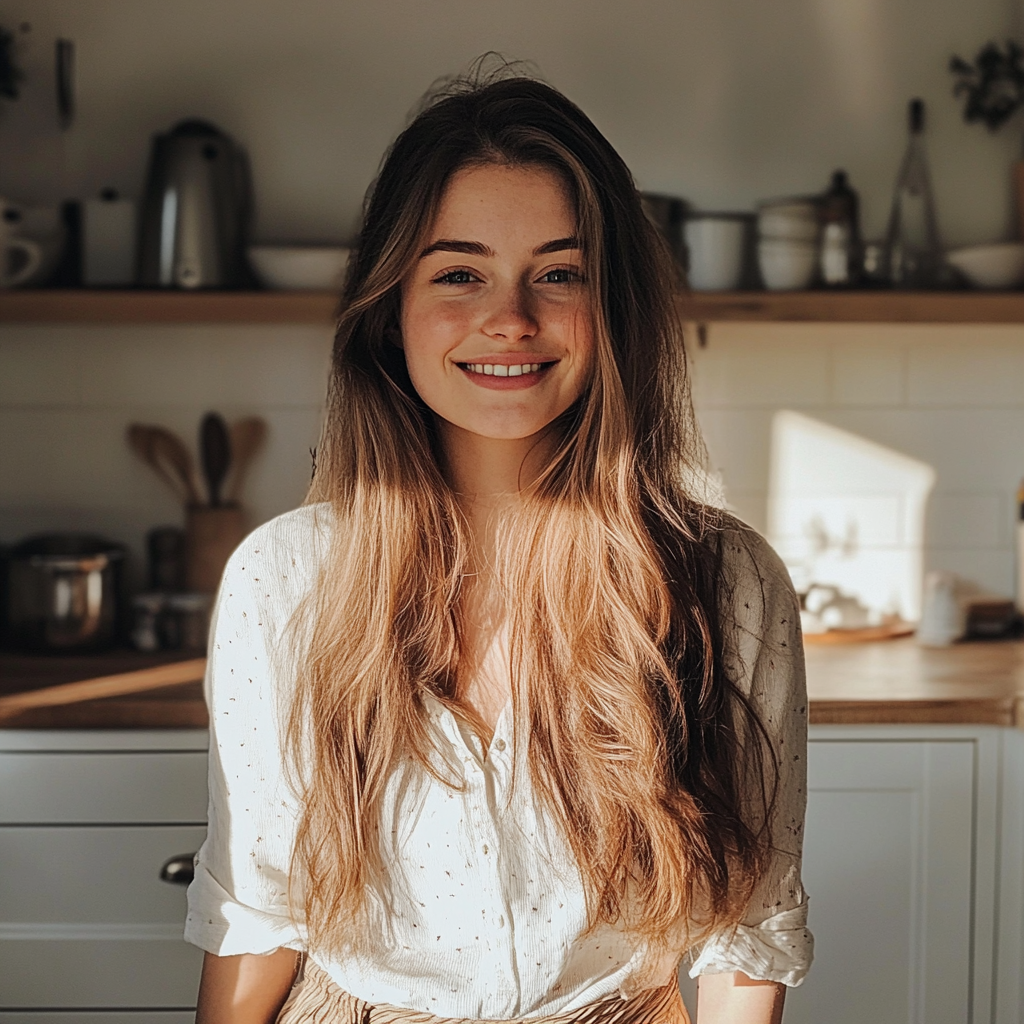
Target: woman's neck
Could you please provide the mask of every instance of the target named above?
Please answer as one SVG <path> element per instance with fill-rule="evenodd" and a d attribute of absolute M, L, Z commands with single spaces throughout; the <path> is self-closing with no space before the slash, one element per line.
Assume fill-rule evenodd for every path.
<path fill-rule="evenodd" d="M 443 421 L 440 430 L 449 481 L 455 493 L 462 499 L 494 505 L 517 499 L 522 491 L 535 481 L 550 453 L 551 444 L 549 439 L 540 435 L 514 439 L 499 439 L 484 437 Z"/>

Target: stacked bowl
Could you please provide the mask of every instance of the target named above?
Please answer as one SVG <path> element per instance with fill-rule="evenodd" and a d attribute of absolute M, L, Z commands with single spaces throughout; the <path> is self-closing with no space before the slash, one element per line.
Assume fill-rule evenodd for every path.
<path fill-rule="evenodd" d="M 768 290 L 799 290 L 808 288 L 814 283 L 818 264 L 820 223 L 817 203 L 810 199 L 784 199 L 761 204 L 758 214 L 758 262 L 764 285 Z"/>

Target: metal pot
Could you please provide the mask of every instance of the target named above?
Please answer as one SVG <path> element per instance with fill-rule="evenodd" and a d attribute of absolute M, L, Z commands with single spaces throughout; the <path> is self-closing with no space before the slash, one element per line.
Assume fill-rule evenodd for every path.
<path fill-rule="evenodd" d="M 122 580 L 125 548 L 97 537 L 83 534 L 50 534 L 30 537 L 7 552 L 7 573 L 4 614 L 6 639 L 11 646 L 33 650 L 68 653 L 108 648 L 116 644 L 121 634 Z"/>

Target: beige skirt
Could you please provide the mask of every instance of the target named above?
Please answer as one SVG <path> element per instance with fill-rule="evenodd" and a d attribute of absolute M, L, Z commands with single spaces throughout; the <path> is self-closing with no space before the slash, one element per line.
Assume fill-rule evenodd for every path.
<path fill-rule="evenodd" d="M 345 992 L 315 963 L 306 958 L 290 994 L 277 1019 L 277 1024 L 488 1024 L 468 1019 L 446 1018 L 386 1004 L 371 1005 Z M 677 985 L 674 981 L 665 987 L 645 991 L 628 1000 L 615 996 L 607 997 L 568 1013 L 522 1019 L 514 1024 L 691 1024 Z"/>

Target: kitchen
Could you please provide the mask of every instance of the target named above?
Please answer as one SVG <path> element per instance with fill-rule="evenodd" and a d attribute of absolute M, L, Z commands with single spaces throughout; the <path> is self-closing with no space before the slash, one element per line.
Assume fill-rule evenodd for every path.
<path fill-rule="evenodd" d="M 795 0 L 768 6 L 747 2 L 604 4 L 320 4 L 96 2 L 84 5 L 36 0 L 30 6 L 0 3 L 0 25 L 32 24 L 23 38 L 24 89 L 0 114 L 0 195 L 27 205 L 94 196 L 105 186 L 139 199 L 151 135 L 190 115 L 208 118 L 244 144 L 252 162 L 257 202 L 255 241 L 341 244 L 349 239 L 380 154 L 430 81 L 490 49 L 528 59 L 585 108 L 623 153 L 644 190 L 681 195 L 700 209 L 751 210 L 765 198 L 821 192 L 841 166 L 861 195 L 864 238 L 882 238 L 906 132 L 906 102 L 919 95 L 928 103 L 927 143 L 943 240 L 950 247 L 1007 239 L 1014 233 L 1008 168 L 1019 152 L 1018 121 L 995 133 L 963 123 L 946 66 L 952 52 L 972 56 L 986 41 L 1021 37 L 1021 10 L 1008 0 L 827 3 Z M 30 533 L 74 527 L 127 541 L 140 575 L 145 531 L 182 522 L 172 495 L 124 443 L 125 426 L 132 421 L 162 423 L 192 441 L 202 414 L 216 408 L 230 420 L 257 415 L 269 423 L 266 447 L 253 464 L 244 498 L 253 525 L 301 501 L 316 440 L 330 335 L 328 308 L 297 323 L 5 323 L 0 326 L 0 540 L 8 544 Z M 729 502 L 743 519 L 767 530 L 773 416 L 790 409 L 911 456 L 933 467 L 937 479 L 926 510 L 924 566 L 954 572 L 998 596 L 1015 593 L 1015 491 L 1024 471 L 1024 335 L 1018 323 L 754 322 L 707 318 L 703 348 L 693 331 L 691 350 L 698 413 Z M 997 954 L 1003 970 L 969 977 L 971 1019 L 1016 1020 L 1007 986 L 1013 954 L 1005 935 Z M 59 36 L 76 41 L 77 109 L 73 126 L 63 132 L 55 119 L 49 82 L 52 41 Z M 88 1019 L 86 1007 L 121 1005 L 126 1023 L 139 1003 L 4 1002 L 0 1019 L 14 1021 L 19 1010 L 49 1006 L 56 1020 Z M 1003 740 L 963 718 L 961 742 L 987 773 Z M 848 728 L 873 745 L 893 742 L 880 724 L 846 725 L 838 713 L 817 735 L 851 747 Z M 922 997 L 918 978 L 899 1019 L 945 1019 Z M 978 773 L 976 819 L 995 820 L 997 797 Z M 966 940 L 977 965 L 993 923 L 979 916 Z M 203 808 L 170 809 L 163 821 L 199 827 Z M 147 1020 L 184 1020 L 180 1002 L 162 1002 Z M 787 1019 L 802 1019 L 795 993 Z M 974 876 L 976 894 L 996 883 Z M 819 967 L 828 962 L 819 928 Z M 6 821 L 42 821 L 40 812 Z"/>

